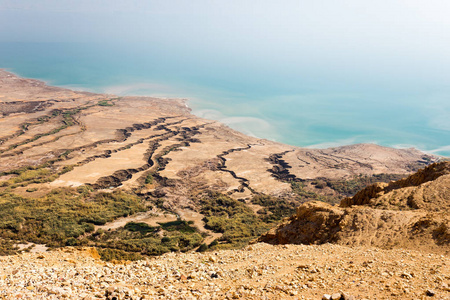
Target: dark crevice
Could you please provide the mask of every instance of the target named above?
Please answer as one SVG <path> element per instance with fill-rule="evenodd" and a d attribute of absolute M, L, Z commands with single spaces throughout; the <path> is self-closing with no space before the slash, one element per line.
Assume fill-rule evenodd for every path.
<path fill-rule="evenodd" d="M 353 162 L 361 166 L 362 167 L 369 168 L 367 169 L 373 170 L 373 168 L 370 164 L 362 163 L 356 160 L 348 158 L 349 157 L 341 157 L 336 155 L 330 154 L 326 154 L 321 151 L 319 151 L 320 154 L 325 155 L 329 157 L 336 158 L 335 160 L 337 163 L 341 163 L 345 160 Z"/>
<path fill-rule="evenodd" d="M 226 160 L 225 156 L 231 153 L 246 150 L 248 150 L 253 146 L 249 144 L 245 147 L 237 148 L 230 149 L 223 152 L 219 155 L 216 156 L 219 158 L 219 164 L 217 168 L 221 171 L 226 172 L 232 175 L 233 178 L 237 179 L 240 183 L 240 187 L 229 192 L 229 194 L 231 194 L 235 192 L 240 192 L 238 193 L 244 192 L 245 188 L 248 188 L 251 192 L 256 194 L 256 192 L 249 185 L 249 180 L 243 177 L 239 177 L 234 171 L 227 169 L 226 164 Z"/>
<path fill-rule="evenodd" d="M 118 129 L 118 138 L 99 141 L 89 145 L 67 150 L 71 152 L 75 151 L 79 151 L 90 148 L 95 147 L 99 145 L 104 144 L 115 142 L 123 142 L 127 140 L 131 135 L 133 131 L 137 130 L 148 129 L 162 122 L 164 122 L 168 119 L 173 117 L 169 117 L 165 118 L 159 118 L 152 121 L 141 124 L 134 124 L 132 127 L 128 127 L 124 129 Z M 105 150 L 103 154 L 96 155 L 89 157 L 82 161 L 77 164 L 77 167 L 93 161 L 98 158 L 107 158 L 111 156 L 111 153 L 114 153 L 128 149 L 138 144 L 142 144 L 145 140 L 149 140 L 166 135 L 166 133 L 162 134 L 158 134 L 149 136 L 145 138 L 139 139 L 138 141 L 131 143 L 119 148 L 111 150 Z"/>
<path fill-rule="evenodd" d="M 160 176 L 159 172 L 165 169 L 170 159 L 163 157 L 172 151 L 177 151 L 181 147 L 189 147 L 193 141 L 192 136 L 202 133 L 198 130 L 207 124 L 190 128 L 186 127 L 171 129 L 169 127 L 183 122 L 187 119 L 184 119 L 179 121 L 167 124 L 161 124 L 155 129 L 167 131 L 166 133 L 153 136 L 150 138 L 157 138 L 149 142 L 149 147 L 145 154 L 146 164 L 136 169 L 120 170 L 109 176 L 105 176 L 98 179 L 96 183 L 92 185 L 95 189 L 100 189 L 120 186 L 125 181 L 131 179 L 134 173 L 145 171 L 154 168 L 153 173 L 153 178 L 162 186 L 172 186 L 174 183 L 170 179 Z M 182 142 L 165 147 L 160 154 L 155 155 L 155 153 L 161 145 L 161 142 L 168 140 L 176 135 L 180 137 L 176 139 Z M 142 143 L 144 139 L 142 139 L 132 144 Z M 125 148 L 129 148 L 128 144 Z"/>
<path fill-rule="evenodd" d="M 279 153 L 270 155 L 268 159 L 267 159 L 270 163 L 274 165 L 272 168 L 267 170 L 272 173 L 272 176 L 281 181 L 288 182 L 302 182 L 303 180 L 290 173 L 289 171 L 292 167 L 284 160 L 282 158 L 284 155 L 290 152 L 292 152 L 295 150 L 290 150 Z"/>

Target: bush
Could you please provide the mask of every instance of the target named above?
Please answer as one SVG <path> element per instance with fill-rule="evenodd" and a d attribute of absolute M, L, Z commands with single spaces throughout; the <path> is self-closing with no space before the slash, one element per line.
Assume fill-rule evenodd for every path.
<path fill-rule="evenodd" d="M 225 249 L 242 247 L 250 241 L 269 229 L 271 225 L 264 222 L 254 214 L 252 210 L 244 204 L 240 202 L 222 194 L 214 192 L 207 192 L 200 201 L 201 207 L 201 212 L 204 216 L 205 227 L 215 232 L 224 233 L 220 240 L 224 243 L 218 243 L 211 246 L 215 249 Z"/>
<path fill-rule="evenodd" d="M 19 185 L 24 186 L 26 185 L 21 183 L 29 184 L 34 183 L 41 183 L 51 181 L 57 177 L 50 169 L 46 168 L 41 168 L 37 169 L 22 169 L 15 172 L 18 176 L 10 179 L 2 183 L 2 186 L 8 186 Z"/>
<path fill-rule="evenodd" d="M 262 215 L 261 218 L 266 222 L 273 222 L 278 221 L 295 213 L 296 207 L 299 206 L 299 202 L 290 201 L 285 199 L 272 197 L 267 195 L 255 195 L 250 202 L 264 207 L 272 213 L 267 214 L 266 210 L 257 212 Z"/>
<path fill-rule="evenodd" d="M 145 180 L 145 184 L 152 184 L 153 182 L 153 176 L 150 172 L 146 177 Z"/>
<path fill-rule="evenodd" d="M 129 222 L 123 227 L 108 231 L 101 234 L 94 234 L 88 238 L 98 247 L 120 250 L 127 252 L 135 252 L 141 255 L 160 255 L 167 252 L 174 251 L 187 251 L 192 250 L 199 246 L 203 240 L 203 236 L 198 232 L 197 228 L 188 226 L 186 221 L 180 220 L 172 222 L 163 223 L 158 227 L 152 227 L 145 223 L 141 223 Z"/>
<path fill-rule="evenodd" d="M 332 180 L 326 179 L 322 180 L 326 182 L 327 186 L 334 190 L 341 195 L 345 197 L 351 197 L 355 195 L 359 191 L 371 184 L 378 182 L 385 182 L 396 181 L 406 176 L 402 174 L 376 174 L 371 176 L 363 175 L 354 176 L 349 179 Z"/>
<path fill-rule="evenodd" d="M 107 261 L 121 261 L 126 260 L 133 261 L 143 259 L 143 256 L 137 253 L 130 253 L 125 251 L 113 249 L 111 249 L 105 248 L 107 249 L 98 248 L 97 250 L 102 260 Z"/>
<path fill-rule="evenodd" d="M 200 252 L 205 252 L 208 248 L 208 246 L 204 243 L 202 243 L 198 249 L 195 251 Z"/>
<path fill-rule="evenodd" d="M 76 239 L 87 233 L 94 232 L 94 224 L 103 224 L 121 216 L 125 213 L 130 214 L 146 209 L 140 199 L 133 195 L 122 192 L 107 193 L 80 193 L 75 189 L 64 188 L 55 190 L 40 198 L 26 198 L 10 193 L 0 193 L 0 236 L 6 237 L 17 240 L 25 240 L 37 243 L 51 244 L 53 246 L 62 246 L 73 242 L 72 238 Z"/>
<path fill-rule="evenodd" d="M 212 241 L 208 247 L 211 248 L 219 244 L 217 239 L 216 239 Z"/>
<path fill-rule="evenodd" d="M 141 223 L 129 222 L 123 227 L 127 230 L 134 232 L 140 232 L 141 234 L 145 234 L 151 232 L 153 232 L 157 229 L 154 227 L 152 227 L 145 223 Z"/>
<path fill-rule="evenodd" d="M 16 245 L 15 247 L 15 242 L 10 240 L 0 239 L 0 255 L 10 255 L 17 254 L 19 249 Z"/>
<path fill-rule="evenodd" d="M 101 100 L 103 101 L 99 101 L 97 104 L 100 106 L 114 106 L 114 104 L 110 101 L 112 100 Z"/>
<path fill-rule="evenodd" d="M 198 229 L 194 227 L 190 226 L 190 223 L 186 221 L 182 220 L 178 219 L 180 220 L 164 223 L 159 223 L 164 230 L 169 231 L 177 231 L 185 233 L 189 233 L 198 232 Z"/>

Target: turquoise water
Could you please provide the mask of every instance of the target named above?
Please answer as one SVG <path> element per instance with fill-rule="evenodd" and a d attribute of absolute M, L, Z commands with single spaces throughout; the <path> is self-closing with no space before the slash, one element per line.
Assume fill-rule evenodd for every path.
<path fill-rule="evenodd" d="M 394 147 L 413 147 L 436 154 L 450 156 L 450 89 L 446 86 L 437 86 L 425 80 L 410 80 L 407 73 L 404 77 L 398 75 L 372 76 L 370 70 L 365 73 L 360 70 L 332 68 L 328 70 L 321 65 L 310 64 L 306 61 L 300 65 L 281 64 L 279 60 L 273 62 L 259 63 L 255 60 L 236 59 L 231 55 L 203 52 L 163 45 L 153 46 L 89 43 L 0 43 L 0 66 L 25 77 L 41 79 L 53 85 L 126 95 L 145 95 L 187 98 L 194 113 L 200 116 L 221 121 L 247 134 L 299 146 L 326 147 L 367 142 Z"/>

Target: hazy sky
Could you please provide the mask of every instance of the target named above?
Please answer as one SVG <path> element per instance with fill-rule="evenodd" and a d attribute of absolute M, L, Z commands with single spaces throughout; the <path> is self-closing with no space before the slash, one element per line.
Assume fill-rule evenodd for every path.
<path fill-rule="evenodd" d="M 182 49 L 184 53 L 196 52 L 220 60 L 232 59 L 263 68 L 262 61 L 279 64 L 288 72 L 313 61 L 315 69 L 328 68 L 330 77 L 337 76 L 336 72 L 350 72 L 349 77 L 365 73 L 367 77 L 371 71 L 383 70 L 407 77 L 414 75 L 415 80 L 423 79 L 445 85 L 449 80 L 450 54 L 450 0 L 388 0 L 366 1 L 357 0 L 263 1 L 226 0 L 221 1 L 177 0 L 150 1 L 136 0 L 117 1 L 111 0 L 0 0 L 0 41 L 79 42 L 117 42 L 153 46 L 162 45 Z"/>

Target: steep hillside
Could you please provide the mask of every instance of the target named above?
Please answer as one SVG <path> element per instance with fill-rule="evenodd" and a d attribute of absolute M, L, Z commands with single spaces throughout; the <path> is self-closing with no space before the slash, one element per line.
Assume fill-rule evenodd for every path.
<path fill-rule="evenodd" d="M 362 190 L 352 197 L 343 199 L 339 207 L 320 202 L 313 202 L 305 203 L 297 209 L 297 213 L 284 223 L 262 236 L 258 241 L 280 244 L 294 243 L 301 244 L 322 244 L 327 242 L 353 246 L 374 246 L 386 249 L 397 248 L 406 248 L 446 254 L 450 254 L 450 162 L 442 162 L 431 165 L 404 179 L 387 184 L 379 183 L 371 185 Z"/>

